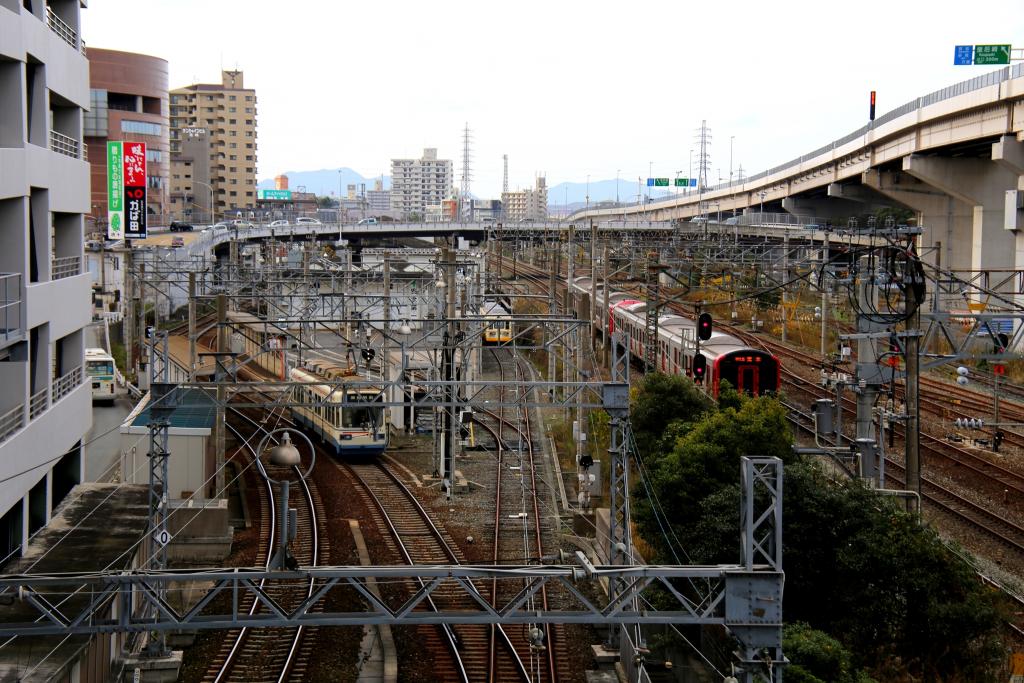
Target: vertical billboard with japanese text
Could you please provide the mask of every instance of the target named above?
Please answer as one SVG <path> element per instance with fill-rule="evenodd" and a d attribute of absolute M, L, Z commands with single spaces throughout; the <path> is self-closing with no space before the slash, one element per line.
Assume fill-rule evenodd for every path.
<path fill-rule="evenodd" d="M 126 239 L 143 239 L 147 237 L 146 210 L 147 177 L 146 172 L 146 144 L 139 142 L 123 142 L 124 203 L 125 225 L 124 235 Z"/>
<path fill-rule="evenodd" d="M 122 145 L 121 141 L 107 141 L 107 180 L 108 202 L 108 220 L 107 237 L 111 240 L 119 240 L 124 239 L 123 168 Z"/>

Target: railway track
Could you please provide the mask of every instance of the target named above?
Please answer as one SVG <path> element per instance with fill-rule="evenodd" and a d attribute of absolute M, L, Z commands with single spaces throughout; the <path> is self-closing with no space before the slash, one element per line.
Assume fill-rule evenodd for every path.
<path fill-rule="evenodd" d="M 521 401 L 526 398 L 522 393 L 511 397 L 507 392 L 521 392 L 521 389 L 507 389 L 503 386 L 498 389 L 499 404 L 503 406 L 499 412 L 483 409 L 480 414 L 494 421 L 494 426 L 477 418 L 477 423 L 492 435 L 496 444 L 497 462 L 495 484 L 493 558 L 495 565 L 507 562 L 522 564 L 544 556 L 543 534 L 544 530 L 540 499 L 544 493 L 537 487 L 535 454 L 532 435 L 530 410 L 521 405 L 510 411 L 504 404 Z M 567 653 L 559 630 L 546 624 L 543 629 L 545 650 L 526 653 L 534 655 L 531 659 L 535 681 L 555 681 L 559 679 L 558 662 L 566 660 Z M 513 349 L 491 348 L 488 355 L 494 360 L 501 381 L 515 380 L 521 385 L 525 384 L 525 372 L 521 360 Z M 540 591 L 540 602 L 545 610 L 549 605 L 549 597 L 545 588 Z M 497 587 L 492 584 L 492 600 L 499 600 Z M 507 584 L 503 589 L 510 592 L 513 587 Z M 511 595 L 501 594 L 500 599 L 508 599 Z M 510 439 L 505 437 L 506 431 L 511 433 Z"/>
<path fill-rule="evenodd" d="M 463 559 L 461 553 L 447 535 L 435 525 L 418 500 L 384 461 L 362 463 L 333 460 L 337 466 L 345 469 L 359 486 L 358 493 L 366 502 L 372 518 L 379 528 L 386 529 L 385 542 L 391 553 L 403 563 L 411 565 L 461 564 Z M 433 662 L 432 670 L 437 680 L 473 682 L 480 681 L 531 681 L 529 671 L 504 627 L 495 627 L 496 651 L 492 664 L 490 625 L 455 625 L 451 626 L 417 626 L 416 640 Z M 479 606 L 463 591 L 441 585 L 416 610 L 455 609 L 475 611 Z M 409 594 L 423 588 L 422 583 L 407 582 L 403 587 Z M 476 586 L 482 600 L 484 593 Z"/>
<path fill-rule="evenodd" d="M 280 683 L 305 680 L 308 667 L 313 655 L 315 628 L 300 627 L 271 629 L 234 629 L 227 632 L 203 679 L 207 683 L 234 681 Z M 266 465 L 268 475 L 277 480 L 286 478 L 299 479 L 298 494 L 290 497 L 290 505 L 296 509 L 298 524 L 295 538 L 290 547 L 296 562 L 301 566 L 317 566 L 329 553 L 324 526 L 324 509 L 314 482 L 298 477 L 298 469 Z M 269 531 L 259 535 L 260 540 L 256 555 L 256 563 L 267 567 L 279 540 L 280 525 L 276 512 L 279 503 L 270 484 L 259 476 L 264 494 L 260 499 L 260 529 Z M 269 432 L 262 423 L 241 410 L 233 409 L 233 413 L 246 423 L 248 430 L 240 429 L 229 422 L 228 427 L 242 445 L 237 450 L 251 458 L 258 457 L 250 443 Z M 311 595 L 315 587 L 314 582 L 298 582 L 292 585 L 274 584 L 264 589 L 285 608 L 294 607 Z M 253 599 L 248 599 L 244 606 L 252 615 L 260 609 Z"/>
<path fill-rule="evenodd" d="M 1024 561 L 1024 528 L 1007 519 L 1003 515 L 984 508 L 922 473 L 921 482 L 921 495 L 923 500 L 931 504 L 940 512 L 953 517 L 979 531 L 991 540 L 1015 555 L 1019 561 Z M 783 369 L 783 382 L 816 398 L 832 398 L 831 392 L 808 382 L 791 371 Z M 813 435 L 813 419 L 798 407 L 787 402 L 786 406 L 791 415 L 791 420 L 802 429 Z M 898 474 L 906 474 L 903 464 L 886 455 L 885 462 L 887 478 L 902 487 L 906 482 Z M 926 445 L 922 438 L 922 450 L 940 457 L 952 457 Z M 980 465 L 973 465 L 980 476 L 992 476 Z M 1024 479 L 1010 472 L 1017 478 L 1012 485 L 1024 487 Z M 1000 486 L 1006 479 L 996 479 Z M 844 398 L 844 402 L 849 402 L 853 408 L 853 402 Z"/>

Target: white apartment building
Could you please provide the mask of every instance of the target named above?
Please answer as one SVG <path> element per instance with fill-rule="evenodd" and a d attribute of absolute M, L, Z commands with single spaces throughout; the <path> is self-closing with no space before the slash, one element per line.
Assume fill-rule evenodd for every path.
<path fill-rule="evenodd" d="M 453 189 L 453 165 L 451 160 L 437 159 L 437 150 L 433 148 L 425 148 L 421 159 L 392 159 L 391 166 L 392 183 L 391 196 L 391 209 L 397 218 L 407 220 L 417 217 L 422 221 L 425 216 L 427 206 L 439 204 L 451 196 Z"/>
<path fill-rule="evenodd" d="M 80 12 L 87 0 L 0 0 L 0 273 L 0 559 L 18 555 L 26 547 L 29 536 L 47 524 L 55 507 L 82 478 L 82 440 L 92 421 L 90 383 L 83 381 L 84 332 L 91 316 L 89 275 L 83 269 L 84 215 L 90 211 L 90 169 L 83 146 L 83 109 L 90 105 L 89 69 L 80 35 Z"/>
<path fill-rule="evenodd" d="M 546 221 L 548 217 L 548 196 L 545 176 L 537 176 L 534 189 L 528 189 L 502 193 L 502 210 L 505 220 L 510 222 L 531 221 Z"/>

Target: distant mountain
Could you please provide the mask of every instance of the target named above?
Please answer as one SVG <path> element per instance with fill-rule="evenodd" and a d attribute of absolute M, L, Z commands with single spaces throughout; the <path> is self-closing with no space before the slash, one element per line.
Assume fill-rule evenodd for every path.
<path fill-rule="evenodd" d="M 587 182 L 565 182 L 549 187 L 548 192 L 548 207 L 578 204 L 585 206 L 589 193 L 589 202 L 591 206 L 602 201 L 615 201 L 617 196 L 621 203 L 636 202 L 638 192 L 636 179 L 621 178 L 617 180 L 592 180 L 589 184 L 589 191 Z M 653 200 L 664 196 L 666 188 L 659 188 L 652 195 Z M 645 184 L 640 190 L 645 194 L 649 191 Z"/>
<path fill-rule="evenodd" d="M 636 203 L 638 191 L 650 197 L 651 201 L 657 201 L 673 194 L 673 187 L 647 187 L 645 178 L 639 190 L 636 179 L 621 178 L 617 180 L 591 180 L 589 185 L 585 182 L 561 182 L 548 188 L 548 209 L 555 213 L 561 213 L 567 204 L 569 211 L 578 211 L 587 207 L 589 194 L 591 207 L 604 202 L 614 204 L 616 196 L 622 204 Z"/>
<path fill-rule="evenodd" d="M 287 175 L 289 182 L 289 189 L 297 190 L 301 187 L 305 187 L 305 191 L 314 193 L 321 196 L 337 195 L 340 189 L 342 195 L 346 195 L 348 184 L 354 184 L 358 195 L 360 184 L 365 183 L 367 190 L 374 190 L 374 181 L 380 179 L 380 176 L 368 178 L 349 168 L 345 167 L 338 169 L 324 169 L 313 171 L 289 171 L 279 175 Z M 260 189 L 271 189 L 275 187 L 273 178 L 261 180 L 256 186 Z M 390 189 L 390 176 L 383 176 L 383 189 Z"/>

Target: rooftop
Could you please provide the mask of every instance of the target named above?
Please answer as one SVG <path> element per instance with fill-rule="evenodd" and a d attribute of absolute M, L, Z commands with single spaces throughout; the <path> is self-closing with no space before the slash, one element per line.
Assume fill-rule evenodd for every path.
<path fill-rule="evenodd" d="M 76 486 L 56 510 L 49 524 L 31 540 L 27 554 L 3 568 L 6 574 L 51 574 L 72 570 L 80 572 L 130 568 L 137 552 L 135 544 L 145 533 L 148 523 L 148 486 L 142 485 L 88 483 Z M 59 637 L 16 638 L 0 650 L 0 681 L 43 681 L 60 678 L 62 671 L 90 641 L 88 636 Z M 17 602 L 11 605 L 0 605 L 0 620 L 21 622 L 36 618 L 37 611 Z M 82 594 L 62 603 L 62 612 L 71 613 L 83 608 L 90 595 Z"/>

